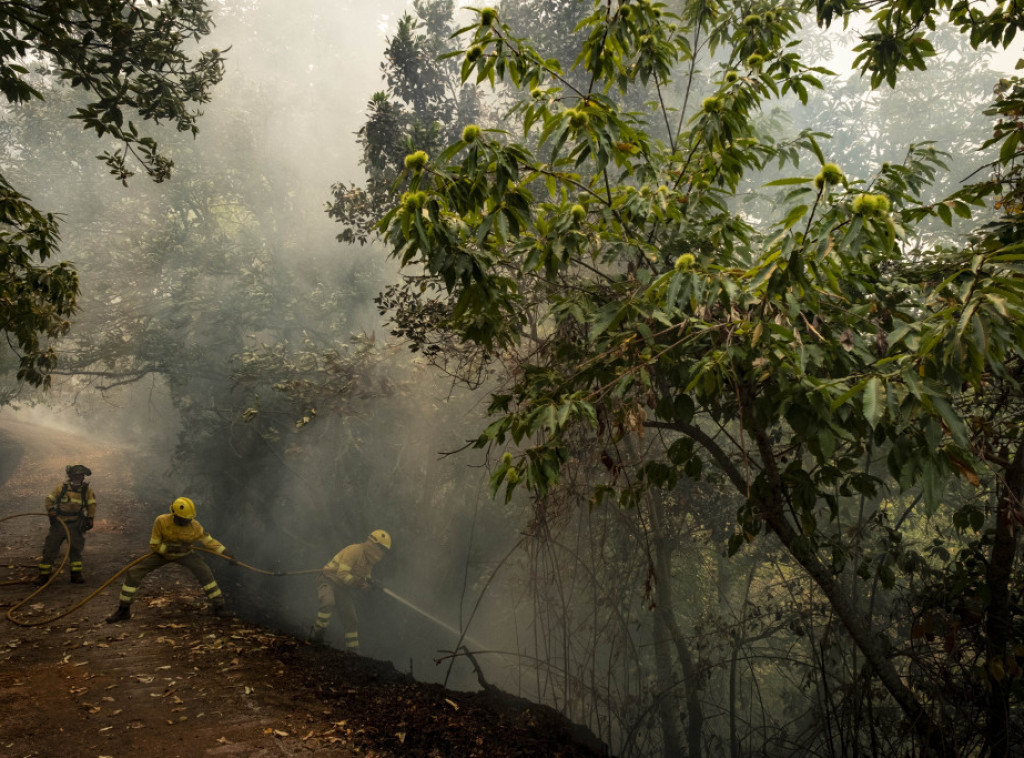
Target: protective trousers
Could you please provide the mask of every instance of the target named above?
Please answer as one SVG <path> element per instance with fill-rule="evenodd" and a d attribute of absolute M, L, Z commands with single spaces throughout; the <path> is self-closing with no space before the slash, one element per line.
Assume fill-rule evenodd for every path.
<path fill-rule="evenodd" d="M 49 576 L 60 551 L 61 546 L 67 536 L 64 528 L 59 520 L 51 525 L 44 542 L 42 559 L 38 567 L 40 576 Z M 80 530 L 76 519 L 67 522 L 67 531 L 70 535 L 69 567 L 71 572 L 79 574 L 82 570 L 82 553 L 84 549 L 85 541 L 84 533 Z"/>
<path fill-rule="evenodd" d="M 337 586 L 331 581 L 321 576 L 318 583 L 317 591 L 319 603 L 319 608 L 314 628 L 322 633 L 328 626 L 334 610 L 338 610 L 345 633 L 345 648 L 353 652 L 359 652 L 358 620 L 352 590 Z"/>
<path fill-rule="evenodd" d="M 156 553 L 151 554 L 127 571 L 119 596 L 119 605 L 130 606 L 143 579 L 151 572 L 169 564 L 177 564 L 187 568 L 200 583 L 208 599 L 214 607 L 222 607 L 225 603 L 222 593 L 210 569 L 198 554 L 191 552 L 173 560 L 168 559 Z"/>

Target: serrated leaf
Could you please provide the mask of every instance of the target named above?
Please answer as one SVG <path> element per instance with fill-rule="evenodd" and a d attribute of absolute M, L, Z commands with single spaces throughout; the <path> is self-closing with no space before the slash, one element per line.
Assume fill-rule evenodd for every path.
<path fill-rule="evenodd" d="M 872 429 L 874 429 L 881 417 L 882 410 L 884 406 L 882 383 L 878 377 L 871 377 L 866 383 L 862 400 L 862 406 L 865 417 Z"/>

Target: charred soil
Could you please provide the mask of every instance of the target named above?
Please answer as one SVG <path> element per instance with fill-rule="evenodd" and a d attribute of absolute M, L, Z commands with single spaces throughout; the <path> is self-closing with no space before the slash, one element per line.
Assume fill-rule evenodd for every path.
<path fill-rule="evenodd" d="M 229 619 L 213 617 L 191 575 L 175 566 L 148 576 L 133 607 L 133 619 L 112 625 L 104 621 L 115 605 L 120 578 L 72 613 L 56 617 L 92 593 L 146 548 L 150 522 L 159 504 L 138 500 L 133 483 L 118 475 L 125 451 L 50 429 L 9 420 L 0 425 L 0 474 L 6 474 L 0 518 L 22 513 L 41 513 L 44 496 L 59 482 L 66 463 L 84 461 L 95 470 L 91 480 L 100 501 L 95 527 L 87 536 L 84 585 L 70 585 L 66 568 L 51 584 L 11 613 L 20 624 L 4 618 L 0 644 L 0 754 L 22 758 L 155 756 L 159 757 L 320 755 L 341 756 L 604 756 L 603 747 L 587 730 L 571 724 L 553 710 L 488 687 L 478 692 L 458 692 L 413 680 L 387 663 L 316 645 L 244 621 L 244 609 Z M 32 584 L 47 523 L 41 515 L 0 521 L 0 566 L 5 566 L 0 598 L 6 613 L 37 588 Z"/>

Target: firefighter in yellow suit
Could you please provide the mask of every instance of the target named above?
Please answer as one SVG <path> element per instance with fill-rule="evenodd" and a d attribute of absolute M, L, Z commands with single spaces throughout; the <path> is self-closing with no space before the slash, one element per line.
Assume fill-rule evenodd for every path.
<path fill-rule="evenodd" d="M 50 522 L 50 528 L 44 542 L 37 583 L 43 585 L 49 580 L 62 542 L 69 536 L 70 579 L 71 583 L 83 583 L 82 568 L 82 554 L 85 543 L 85 533 L 92 529 L 96 510 L 96 495 L 84 478 L 93 474 L 86 465 L 76 464 L 65 467 L 67 480 L 56 488 L 47 496 L 45 505 Z"/>
<path fill-rule="evenodd" d="M 199 542 L 204 548 L 228 557 L 232 563 L 237 562 L 226 551 L 225 547 L 208 533 L 195 518 L 196 510 L 193 500 L 185 497 L 180 497 L 173 501 L 169 513 L 158 516 L 154 523 L 150 540 L 151 554 L 130 569 L 127 573 L 120 592 L 118 608 L 105 620 L 109 623 L 131 619 L 130 606 L 144 577 L 153 571 L 171 563 L 176 563 L 188 569 L 200 583 L 213 608 L 214 615 L 226 615 L 224 597 L 210 569 L 199 555 L 193 552 L 193 543 Z"/>
<path fill-rule="evenodd" d="M 338 607 L 345 630 L 345 646 L 348 651 L 359 652 L 358 620 L 353 594 L 358 591 L 368 592 L 376 586 L 371 576 L 373 568 L 391 548 L 391 538 L 385 530 L 373 530 L 365 542 L 349 545 L 342 550 L 322 569 L 318 584 L 319 609 L 310 636 L 310 642 L 321 643 L 334 611 Z"/>

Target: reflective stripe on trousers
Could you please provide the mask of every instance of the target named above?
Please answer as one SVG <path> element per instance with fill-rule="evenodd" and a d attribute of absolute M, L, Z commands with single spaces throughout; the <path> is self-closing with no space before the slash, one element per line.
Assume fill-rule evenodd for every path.
<path fill-rule="evenodd" d="M 199 555 L 190 553 L 176 560 L 171 560 L 154 552 L 142 560 L 128 571 L 121 589 L 119 600 L 120 604 L 130 605 L 142 581 L 150 572 L 172 563 L 177 563 L 188 569 L 199 582 L 207 597 L 214 606 L 220 606 L 225 605 L 222 592 L 213 576 L 212 572 Z"/>

